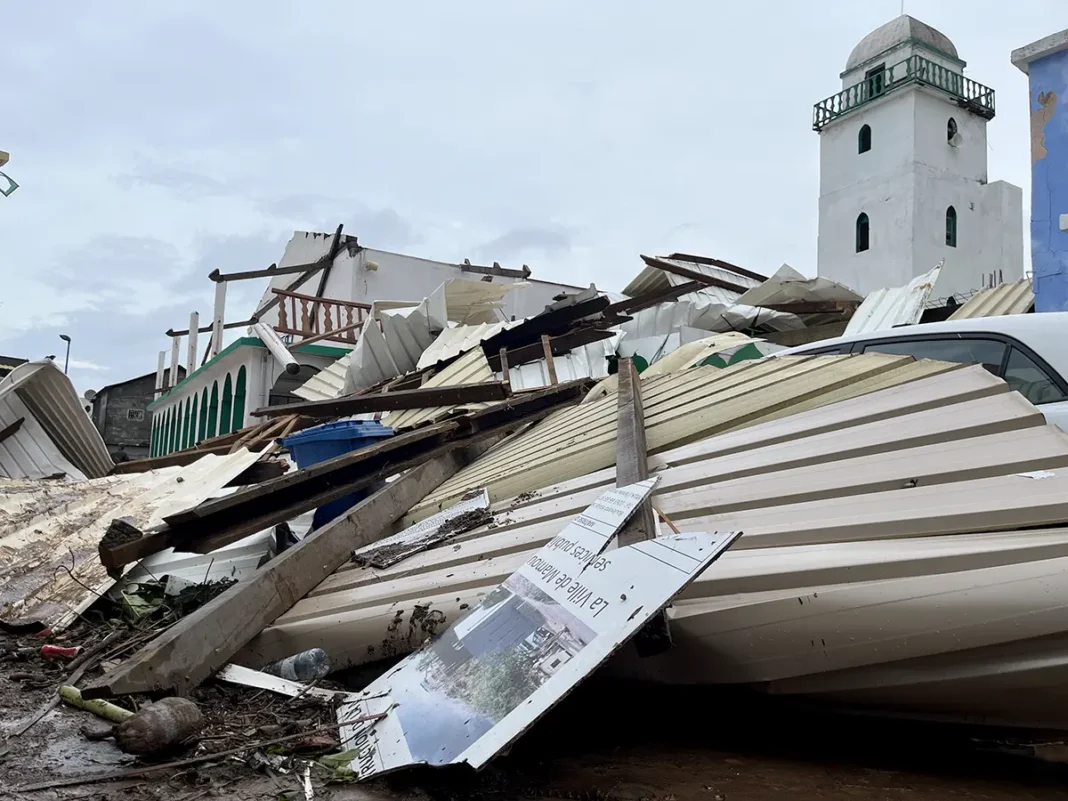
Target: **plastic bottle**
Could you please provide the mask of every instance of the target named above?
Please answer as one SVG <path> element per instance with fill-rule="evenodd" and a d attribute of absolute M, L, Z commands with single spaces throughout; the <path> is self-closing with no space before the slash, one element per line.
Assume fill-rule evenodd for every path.
<path fill-rule="evenodd" d="M 324 649 L 314 648 L 286 658 L 263 669 L 263 672 L 293 681 L 308 682 L 325 677 L 330 671 L 330 663 L 328 654 Z"/>

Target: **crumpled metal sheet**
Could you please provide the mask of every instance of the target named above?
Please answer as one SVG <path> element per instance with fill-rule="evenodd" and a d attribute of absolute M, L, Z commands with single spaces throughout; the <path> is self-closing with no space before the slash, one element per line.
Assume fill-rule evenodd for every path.
<path fill-rule="evenodd" d="M 906 285 L 902 287 L 880 289 L 868 295 L 849 321 L 844 332 L 844 336 L 887 330 L 899 326 L 917 324 L 920 319 L 940 273 L 942 264 L 940 263 L 931 270 L 915 278 Z"/>
<path fill-rule="evenodd" d="M 113 519 L 124 518 L 141 530 L 161 524 L 164 517 L 202 503 L 265 454 L 242 450 L 230 455 L 206 455 L 191 465 L 83 481 L 0 479 L 0 619 L 10 624 L 44 624 L 60 630 L 68 625 L 114 584 L 98 559 L 98 544 Z"/>
<path fill-rule="evenodd" d="M 736 299 L 738 303 L 755 306 L 786 304 L 797 302 L 817 302 L 824 301 L 847 302 L 861 302 L 863 297 L 845 285 L 820 277 L 806 277 L 787 264 L 783 264 L 775 274 L 758 286 L 747 291 Z"/>
<path fill-rule="evenodd" d="M 75 479 L 98 478 L 107 474 L 114 466 L 103 440 L 86 413 L 71 382 L 51 360 L 21 364 L 0 382 L 0 430 L 22 421 L 19 428 L 0 443 L 0 476 L 16 479 L 35 479 L 59 474 Z"/>

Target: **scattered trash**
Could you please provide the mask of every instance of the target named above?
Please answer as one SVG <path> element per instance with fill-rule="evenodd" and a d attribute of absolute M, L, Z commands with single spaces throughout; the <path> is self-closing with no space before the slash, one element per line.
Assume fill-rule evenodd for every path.
<path fill-rule="evenodd" d="M 82 649 L 76 646 L 72 647 L 67 647 L 51 644 L 46 644 L 41 647 L 40 652 L 41 656 L 47 659 L 74 659 Z"/>
<path fill-rule="evenodd" d="M 68 704 L 92 713 L 115 724 L 121 724 L 133 717 L 135 713 L 103 700 L 83 699 L 80 690 L 73 686 L 65 685 L 59 689 L 59 697 Z"/>
<path fill-rule="evenodd" d="M 323 649 L 315 648 L 290 656 L 263 669 L 265 673 L 292 681 L 303 682 L 309 682 L 323 678 L 330 673 L 330 666 L 329 655 Z"/>

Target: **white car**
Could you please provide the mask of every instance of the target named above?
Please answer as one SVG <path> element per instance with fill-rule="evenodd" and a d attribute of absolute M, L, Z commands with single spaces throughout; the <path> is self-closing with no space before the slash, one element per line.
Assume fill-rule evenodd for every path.
<path fill-rule="evenodd" d="M 877 352 L 964 363 L 978 363 L 1001 378 L 1042 411 L 1048 422 L 1068 430 L 1068 312 L 1013 315 L 970 319 L 915 325 L 818 341 L 776 352 L 773 357 L 788 355 Z"/>

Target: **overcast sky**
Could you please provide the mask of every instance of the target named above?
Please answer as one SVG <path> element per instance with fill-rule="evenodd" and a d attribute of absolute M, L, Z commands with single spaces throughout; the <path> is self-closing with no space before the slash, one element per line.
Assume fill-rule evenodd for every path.
<path fill-rule="evenodd" d="M 428 3 L 302 2 L 37 2 L 5 4 L 0 51 L 0 148 L 12 154 L 6 171 L 22 186 L 0 204 L 0 238 L 5 292 L 0 297 L 0 353 L 28 358 L 62 354 L 61 332 L 73 336 L 71 375 L 80 391 L 153 371 L 168 327 L 185 328 L 191 309 L 210 316 L 212 289 L 207 273 L 260 268 L 278 260 L 293 229 L 331 231 L 340 222 L 365 245 L 439 259 L 528 263 L 539 277 L 618 290 L 640 269 L 638 253 L 683 250 L 717 256 L 768 274 L 784 262 L 815 274 L 819 139 L 811 129 L 812 104 L 839 90 L 844 61 L 859 39 L 900 12 L 900 0 L 752 0 L 748 2 L 474 2 Z M 1009 51 L 1066 26 L 1065 0 L 906 0 L 906 11 L 949 35 L 968 64 L 965 74 L 996 89 L 998 114 L 990 126 L 990 176 L 1024 186 L 1026 213 L 1030 194 L 1026 78 L 1009 63 Z M 246 283 L 228 298 L 229 317 L 248 316 L 263 287 Z"/>

